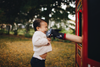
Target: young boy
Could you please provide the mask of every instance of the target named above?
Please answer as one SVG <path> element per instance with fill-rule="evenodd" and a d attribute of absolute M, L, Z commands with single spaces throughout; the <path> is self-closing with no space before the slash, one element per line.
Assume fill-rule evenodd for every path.
<path fill-rule="evenodd" d="M 33 23 L 34 28 L 35 32 L 33 35 L 32 40 L 34 53 L 32 58 L 31 61 L 31 66 L 34 67 L 45 67 L 45 59 L 47 55 L 48 52 L 52 51 L 52 48 L 50 42 L 50 38 L 48 38 L 46 37 L 46 33 L 48 29 L 47 23 L 43 20 L 41 19 L 36 19 Z"/>

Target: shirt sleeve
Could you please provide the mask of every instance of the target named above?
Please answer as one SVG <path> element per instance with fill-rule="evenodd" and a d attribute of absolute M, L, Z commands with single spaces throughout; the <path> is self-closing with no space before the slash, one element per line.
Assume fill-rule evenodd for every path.
<path fill-rule="evenodd" d="M 48 42 L 47 38 L 41 38 L 41 35 L 37 35 L 33 37 L 32 42 L 33 40 L 33 45 L 35 46 L 39 46 L 37 47 L 41 46 L 45 46 L 49 43 Z"/>

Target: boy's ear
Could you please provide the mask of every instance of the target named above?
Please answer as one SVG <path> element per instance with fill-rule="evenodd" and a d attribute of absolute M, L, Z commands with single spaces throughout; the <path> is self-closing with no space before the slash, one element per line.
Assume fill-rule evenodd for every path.
<path fill-rule="evenodd" d="M 39 30 L 39 27 L 36 27 L 37 30 Z"/>

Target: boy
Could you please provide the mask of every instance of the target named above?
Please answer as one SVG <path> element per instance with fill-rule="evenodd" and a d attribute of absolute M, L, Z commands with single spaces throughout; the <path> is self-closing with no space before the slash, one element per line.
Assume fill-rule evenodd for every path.
<path fill-rule="evenodd" d="M 33 23 L 34 28 L 35 32 L 33 35 L 32 40 L 34 53 L 32 58 L 31 61 L 31 66 L 34 67 L 45 67 L 45 59 L 47 55 L 48 52 L 52 51 L 52 48 L 50 43 L 50 39 L 48 38 L 47 40 L 46 33 L 48 29 L 47 23 L 43 20 L 41 19 L 36 19 Z"/>

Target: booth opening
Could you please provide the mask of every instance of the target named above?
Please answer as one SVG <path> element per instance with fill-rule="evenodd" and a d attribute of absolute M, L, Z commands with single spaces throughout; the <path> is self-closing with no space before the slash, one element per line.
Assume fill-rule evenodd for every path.
<path fill-rule="evenodd" d="M 82 36 L 82 14 L 83 13 L 79 12 L 79 36 Z"/>
<path fill-rule="evenodd" d="M 96 10 L 100 7 L 98 6 L 100 2 L 99 0 L 97 1 L 92 0 L 88 0 L 88 58 L 89 58 L 96 61 L 100 62 L 100 22 L 99 24 L 100 20 L 100 10 Z M 98 3 L 98 1 L 99 1 L 99 2 Z"/>

